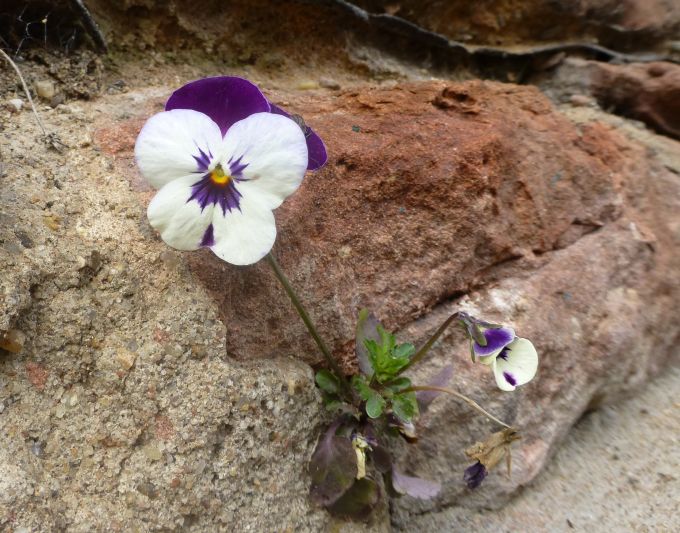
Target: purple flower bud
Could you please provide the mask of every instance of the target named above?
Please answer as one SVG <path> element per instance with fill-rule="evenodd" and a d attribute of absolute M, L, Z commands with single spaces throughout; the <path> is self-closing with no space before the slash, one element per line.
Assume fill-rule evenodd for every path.
<path fill-rule="evenodd" d="M 466 484 L 469 489 L 475 489 L 480 486 L 480 485 L 487 475 L 487 469 L 481 462 L 477 461 L 477 462 L 466 469 L 464 473 L 464 480 Z"/>

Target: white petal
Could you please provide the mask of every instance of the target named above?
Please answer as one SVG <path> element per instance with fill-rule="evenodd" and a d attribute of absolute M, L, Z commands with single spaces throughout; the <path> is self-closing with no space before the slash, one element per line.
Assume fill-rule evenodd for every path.
<path fill-rule="evenodd" d="M 160 189 L 148 206 L 147 215 L 152 226 L 159 231 L 163 240 L 172 247 L 181 250 L 195 250 L 199 248 L 206 230 L 212 220 L 214 207 L 211 203 L 202 210 L 198 202 L 194 200 L 187 202 L 192 193 L 191 186 L 199 180 L 200 176 L 194 175 L 177 179 L 169 183 Z"/>
<path fill-rule="evenodd" d="M 224 216 L 221 209 L 215 209 L 213 219 L 214 237 L 215 243 L 211 248 L 216 255 L 225 261 L 237 265 L 246 265 L 254 263 L 261 259 L 272 249 L 276 236 L 276 228 L 273 214 L 263 197 L 251 190 L 248 195 L 244 193 L 240 201 L 240 210 L 229 210 Z M 239 183 L 237 187 L 240 191 L 243 184 Z"/>
<path fill-rule="evenodd" d="M 518 386 L 528 383 L 536 375 L 538 364 L 538 356 L 535 348 L 529 340 L 522 338 L 516 338 L 513 342 L 508 345 L 504 355 L 508 358 L 497 357 L 492 366 L 497 384 L 503 391 L 512 391 Z"/>
<path fill-rule="evenodd" d="M 296 122 L 281 115 L 270 113 L 255 113 L 231 126 L 225 135 L 222 156 L 222 166 L 227 170 L 229 159 L 236 160 L 242 156 L 242 162 L 248 165 L 242 172 L 249 181 L 239 183 L 239 189 L 245 196 L 249 195 L 251 190 L 257 191 L 261 201 L 271 209 L 278 207 L 285 198 L 297 190 L 304 176 L 308 161 L 307 145 L 304 134 Z"/>
<path fill-rule="evenodd" d="M 173 180 L 184 177 L 199 170 L 195 156 L 201 156 L 200 149 L 206 154 L 218 155 L 222 142 L 222 138 L 219 126 L 206 115 L 196 111 L 184 109 L 177 109 L 159 113 L 150 118 L 143 127 L 136 141 L 135 150 L 136 161 L 144 177 L 152 186 L 159 188 Z"/>

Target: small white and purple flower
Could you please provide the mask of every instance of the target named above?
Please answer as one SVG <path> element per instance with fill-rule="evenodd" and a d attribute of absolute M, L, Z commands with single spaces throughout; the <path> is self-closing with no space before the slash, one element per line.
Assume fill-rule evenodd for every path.
<path fill-rule="evenodd" d="M 193 250 L 208 246 L 219 258 L 236 265 L 247 265 L 257 262 L 271 250 L 276 237 L 276 227 L 272 211 L 299 187 L 306 171 L 318 169 L 325 164 L 327 157 L 323 141 L 306 125 L 296 123 L 285 111 L 270 103 L 254 84 L 245 79 L 225 76 L 202 79 L 190 83 L 175 91 L 166 103 L 165 111 L 152 116 L 143 127 L 136 141 L 135 157 L 142 174 L 151 185 L 160 189 L 147 208 L 148 220 L 168 245 L 181 250 Z"/>
<path fill-rule="evenodd" d="M 513 391 L 518 386 L 523 385 L 531 381 L 537 372 L 538 362 L 537 352 L 530 340 L 515 336 L 513 328 L 500 327 L 496 328 L 484 329 L 482 333 L 486 340 L 486 345 L 482 346 L 474 341 L 472 346 L 474 353 L 482 364 L 491 366 L 498 386 L 503 391 Z"/>

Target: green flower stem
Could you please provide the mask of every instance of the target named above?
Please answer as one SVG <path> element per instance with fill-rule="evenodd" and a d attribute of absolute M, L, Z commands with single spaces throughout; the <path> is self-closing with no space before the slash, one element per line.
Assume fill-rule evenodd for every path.
<path fill-rule="evenodd" d="M 328 348 L 317 331 L 310 317 L 297 296 L 289 281 L 281 269 L 279 264 L 270 251 L 266 258 L 274 273 L 281 284 L 311 335 L 333 371 L 341 381 L 346 389 L 349 390 L 349 386 L 344 378 L 344 374 L 335 360 L 332 356 Z"/>
<path fill-rule="evenodd" d="M 439 338 L 450 324 L 459 317 L 459 312 L 456 312 L 446 319 L 446 320 L 436 331 L 411 359 L 409 363 L 399 372 L 402 373 L 419 361 L 426 355 L 432 346 Z"/>
<path fill-rule="evenodd" d="M 505 423 L 489 413 L 473 400 L 458 392 L 447 388 L 435 386 L 414 386 L 405 390 L 404 392 L 431 391 L 440 392 L 452 395 L 462 400 L 491 420 L 507 428 L 511 428 L 511 426 Z"/>

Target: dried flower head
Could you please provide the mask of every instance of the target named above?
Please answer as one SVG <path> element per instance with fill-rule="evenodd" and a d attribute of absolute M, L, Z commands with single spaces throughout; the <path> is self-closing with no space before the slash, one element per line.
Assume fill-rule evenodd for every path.
<path fill-rule="evenodd" d="M 511 453 L 510 446 L 512 442 L 522 438 L 514 428 L 505 428 L 504 430 L 494 433 L 484 442 L 477 442 L 465 451 L 466 455 L 471 459 L 476 460 L 476 462 L 465 470 L 464 479 L 469 489 L 473 489 L 478 487 L 484 479 L 490 470 L 494 468 L 505 457 L 509 476 L 511 472 Z"/>

